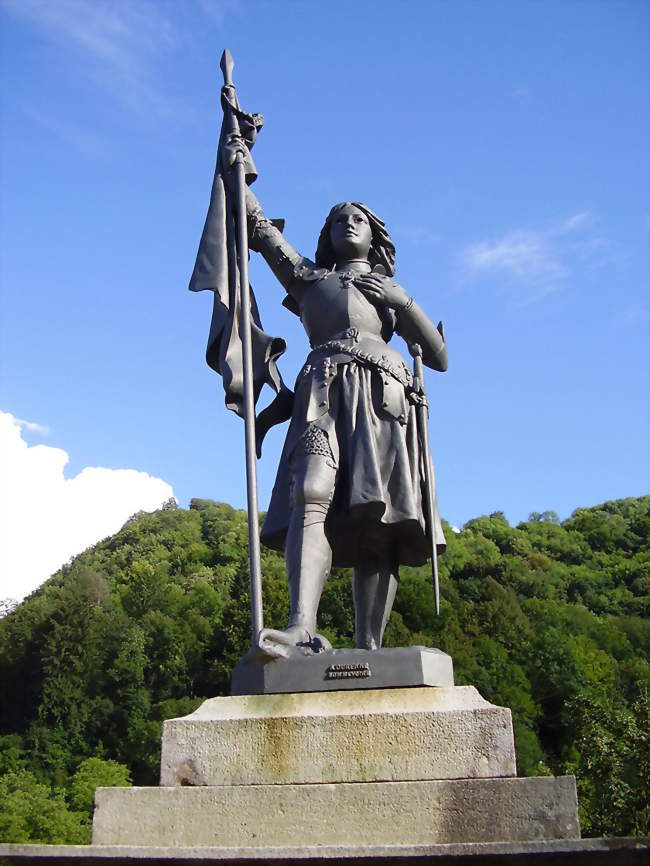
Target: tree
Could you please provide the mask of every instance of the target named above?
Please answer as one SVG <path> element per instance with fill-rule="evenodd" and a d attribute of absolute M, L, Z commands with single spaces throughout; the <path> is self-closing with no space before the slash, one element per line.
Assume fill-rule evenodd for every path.
<path fill-rule="evenodd" d="M 579 730 L 578 741 L 579 755 L 576 761 L 567 765 L 567 770 L 577 775 L 581 823 L 584 835 L 608 836 L 647 835 L 650 831 L 650 707 L 647 690 L 642 690 L 631 709 L 603 698 L 579 693 L 570 704 Z"/>
<path fill-rule="evenodd" d="M 52 790 L 49 786 L 39 783 L 34 775 L 26 770 L 10 771 L 0 778 L 0 842 L 25 842 L 49 844 L 82 844 L 90 842 L 90 830 L 82 814 L 70 811 L 62 790 Z"/>
<path fill-rule="evenodd" d="M 131 778 L 129 770 L 126 766 L 110 759 L 106 760 L 96 757 L 90 757 L 81 762 L 73 776 L 70 787 L 70 802 L 74 810 L 81 813 L 85 813 L 92 817 L 95 791 L 97 787 L 127 787 L 131 785 Z"/>
<path fill-rule="evenodd" d="M 193 500 L 189 510 L 171 507 L 133 517 L 116 534 L 81 554 L 0 620 L 0 826 L 4 841 L 75 841 L 88 838 L 92 792 L 97 784 L 155 784 L 159 773 L 161 721 L 193 712 L 205 698 L 229 693 L 231 668 L 251 646 L 246 513 L 209 500 Z M 456 683 L 476 685 L 487 700 L 512 708 L 519 774 L 577 772 L 584 834 L 648 832 L 648 692 L 650 678 L 650 496 L 607 502 L 593 509 L 579 509 L 562 524 L 552 512 L 532 514 L 531 520 L 512 528 L 500 512 L 470 520 L 459 535 L 446 527 L 447 550 L 440 560 L 441 616 L 434 616 L 430 566 L 403 569 L 394 609 L 385 637 L 386 645 L 419 644 L 438 647 L 452 656 Z M 318 628 L 338 647 L 353 643 L 354 619 L 350 571 L 334 568 L 323 594 Z M 261 551 L 266 625 L 283 626 L 288 613 L 284 560 L 274 551 Z"/>

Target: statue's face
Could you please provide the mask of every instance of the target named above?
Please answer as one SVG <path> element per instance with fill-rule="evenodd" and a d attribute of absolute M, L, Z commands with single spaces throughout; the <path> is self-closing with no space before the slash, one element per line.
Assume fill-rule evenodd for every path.
<path fill-rule="evenodd" d="M 350 259 L 367 258 L 372 242 L 372 231 L 367 217 L 361 210 L 352 205 L 346 205 L 333 216 L 330 226 L 330 242 L 337 258 L 345 258 Z"/>

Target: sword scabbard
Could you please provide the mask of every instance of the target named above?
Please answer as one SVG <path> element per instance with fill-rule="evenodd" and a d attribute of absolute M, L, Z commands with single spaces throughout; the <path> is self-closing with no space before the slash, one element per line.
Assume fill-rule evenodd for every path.
<path fill-rule="evenodd" d="M 426 517 L 428 521 L 431 546 L 432 572 L 435 607 L 436 614 L 439 615 L 440 609 L 439 577 L 437 555 L 435 485 L 435 478 L 429 445 L 428 428 L 428 404 L 424 384 L 424 378 L 422 358 L 422 350 L 419 344 L 409 344 L 409 349 L 413 359 L 414 388 L 420 399 L 416 407 L 416 414 L 419 437 L 424 465 Z"/>

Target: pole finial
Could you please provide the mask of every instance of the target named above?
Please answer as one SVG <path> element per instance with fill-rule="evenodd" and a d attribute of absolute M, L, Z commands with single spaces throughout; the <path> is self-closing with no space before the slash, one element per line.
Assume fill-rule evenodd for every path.
<path fill-rule="evenodd" d="M 233 82 L 232 73 L 234 66 L 234 60 L 230 51 L 226 48 L 223 52 L 220 62 L 220 67 L 223 73 L 224 83 L 227 86 L 231 86 Z"/>

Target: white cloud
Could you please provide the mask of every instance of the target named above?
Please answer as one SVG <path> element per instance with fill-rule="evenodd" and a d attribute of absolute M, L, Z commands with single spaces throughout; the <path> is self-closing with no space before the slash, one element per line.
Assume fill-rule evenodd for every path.
<path fill-rule="evenodd" d="M 603 245 L 603 238 L 583 236 L 591 223 L 591 216 L 587 210 L 572 215 L 545 230 L 518 229 L 507 233 L 499 239 L 478 241 L 469 245 L 461 252 L 461 264 L 466 275 L 474 278 L 487 275 L 500 276 L 504 281 L 503 289 L 517 288 L 519 303 L 527 303 L 555 290 L 570 273 L 570 260 L 577 254 L 584 258 Z"/>
<path fill-rule="evenodd" d="M 169 113 L 169 106 L 155 83 L 156 66 L 163 53 L 174 46 L 176 41 L 173 23 L 160 6 L 147 0 L 130 0 L 124 3 L 113 0 L 6 0 L 0 0 L 1 5 L 6 11 L 36 27 L 54 41 L 61 43 L 67 54 L 71 51 L 81 52 L 85 60 L 85 75 L 89 72 L 117 97 L 133 109 Z"/>
<path fill-rule="evenodd" d="M 50 429 L 47 425 L 43 425 L 14 417 L 14 422 L 22 429 L 44 436 L 50 435 Z"/>
<path fill-rule="evenodd" d="M 99 467 L 87 467 L 71 479 L 64 478 L 64 469 L 69 459 L 65 450 L 45 445 L 28 446 L 22 435 L 21 426 L 33 430 L 42 426 L 20 420 L 0 410 L 0 597 L 22 599 L 73 556 L 118 530 L 131 515 L 140 510 L 153 511 L 173 495 L 172 487 L 163 480 L 132 469 L 115 470 Z"/>
<path fill-rule="evenodd" d="M 584 211 L 571 216 L 564 221 L 559 228 L 550 234 L 562 235 L 567 234 L 579 228 L 584 227 L 590 222 L 590 212 Z"/>
<path fill-rule="evenodd" d="M 565 271 L 560 262 L 556 260 L 547 237 L 543 233 L 523 230 L 509 233 L 497 241 L 483 241 L 470 245 L 463 253 L 464 265 L 474 274 L 492 271 L 504 271 L 519 279 L 546 279 L 555 280 L 564 275 Z"/>

